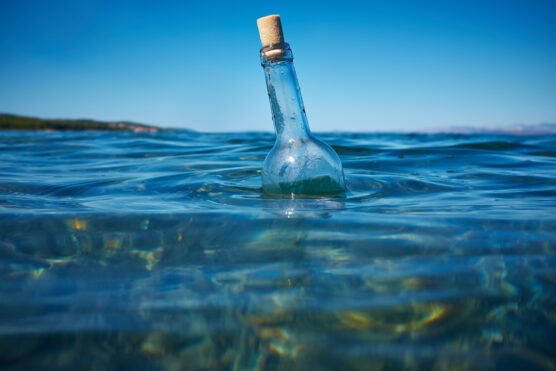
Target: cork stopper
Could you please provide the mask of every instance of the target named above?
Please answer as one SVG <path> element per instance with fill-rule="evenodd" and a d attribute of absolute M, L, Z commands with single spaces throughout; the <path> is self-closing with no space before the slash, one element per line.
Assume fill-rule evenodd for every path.
<path fill-rule="evenodd" d="M 257 23 L 262 44 L 263 47 L 266 47 L 270 45 L 274 45 L 283 44 L 284 40 L 280 17 L 279 15 L 270 15 L 257 19 Z"/>

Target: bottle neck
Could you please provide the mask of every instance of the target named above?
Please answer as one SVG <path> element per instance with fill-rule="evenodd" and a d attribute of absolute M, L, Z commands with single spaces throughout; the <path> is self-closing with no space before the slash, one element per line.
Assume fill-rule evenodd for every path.
<path fill-rule="evenodd" d="M 287 43 L 277 45 L 273 45 L 261 49 L 261 64 L 264 69 L 267 87 L 272 113 L 273 120 L 278 140 L 283 139 L 297 138 L 309 136 L 310 132 L 295 70 L 293 64 L 293 55 Z"/>

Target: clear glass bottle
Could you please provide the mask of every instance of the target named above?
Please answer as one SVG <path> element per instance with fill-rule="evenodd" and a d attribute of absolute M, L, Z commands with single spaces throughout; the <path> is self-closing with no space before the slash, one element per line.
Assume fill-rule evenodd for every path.
<path fill-rule="evenodd" d="M 261 63 L 265 73 L 267 87 L 276 134 L 276 143 L 264 161 L 262 176 L 263 191 L 271 193 L 318 195 L 340 193 L 346 190 L 342 165 L 338 156 L 330 146 L 311 135 L 293 63 L 293 55 L 287 42 L 269 46 L 261 48 Z"/>

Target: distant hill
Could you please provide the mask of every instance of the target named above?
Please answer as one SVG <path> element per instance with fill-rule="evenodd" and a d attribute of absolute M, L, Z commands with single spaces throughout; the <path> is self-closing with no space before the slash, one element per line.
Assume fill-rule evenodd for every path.
<path fill-rule="evenodd" d="M 539 124 L 532 124 L 528 125 L 522 124 L 518 124 L 502 126 L 481 127 L 473 126 L 459 126 L 439 128 L 430 129 L 423 132 L 428 133 L 439 133 L 462 134 L 502 134 L 524 136 L 556 135 L 556 123 L 541 123 Z"/>
<path fill-rule="evenodd" d="M 127 131 L 142 132 L 140 131 L 150 132 L 163 131 L 164 129 L 148 125 L 122 121 L 110 122 L 104 122 L 85 119 L 79 119 L 75 120 L 69 119 L 45 119 L 8 114 L 0 114 L 0 130 L 46 130 L 69 131 L 99 130 L 114 131 Z"/>

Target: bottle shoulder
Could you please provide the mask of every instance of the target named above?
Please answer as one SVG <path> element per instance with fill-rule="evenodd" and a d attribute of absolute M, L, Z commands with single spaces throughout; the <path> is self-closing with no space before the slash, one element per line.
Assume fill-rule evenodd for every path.
<path fill-rule="evenodd" d="M 313 156 L 319 153 L 328 155 L 335 159 L 339 159 L 336 153 L 331 146 L 317 137 L 312 135 L 302 136 L 304 137 L 290 138 L 285 138 L 277 137 L 277 138 L 271 152 L 280 152 L 293 153 L 298 152 L 303 153 L 306 155 Z"/>
<path fill-rule="evenodd" d="M 335 151 L 326 143 L 313 136 L 309 136 L 305 138 L 278 139 L 272 149 L 267 156 L 264 162 L 264 168 L 270 171 L 275 171 L 286 165 L 297 168 L 303 168 L 312 169 L 322 167 L 342 168 L 341 162 Z"/>

